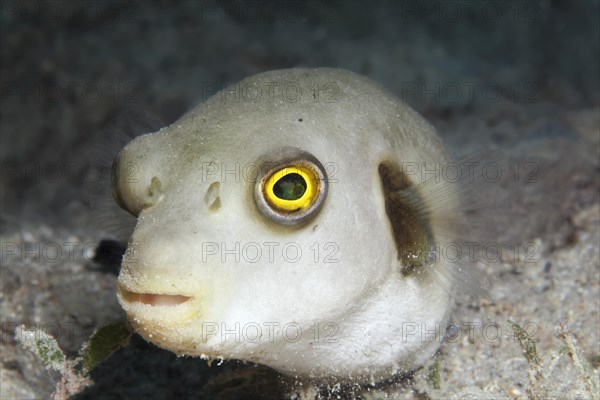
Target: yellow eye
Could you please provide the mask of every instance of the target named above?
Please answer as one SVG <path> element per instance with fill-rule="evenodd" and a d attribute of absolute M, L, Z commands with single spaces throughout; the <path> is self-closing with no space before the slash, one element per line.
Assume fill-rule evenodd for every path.
<path fill-rule="evenodd" d="M 309 168 L 300 165 L 283 168 L 277 171 L 268 178 L 265 184 L 265 196 L 267 201 L 274 207 L 283 211 L 290 211 L 303 210 L 310 206 L 318 193 L 318 189 L 319 183 L 318 178 Z"/>
<path fill-rule="evenodd" d="M 320 209 L 327 191 L 327 180 L 325 172 L 321 164 L 312 155 L 293 149 L 281 151 L 277 156 L 275 162 L 265 163 L 271 167 L 263 174 L 259 174 L 255 191 L 255 200 L 260 211 L 270 219 L 284 225 L 293 225 L 299 222 L 309 220 Z"/>

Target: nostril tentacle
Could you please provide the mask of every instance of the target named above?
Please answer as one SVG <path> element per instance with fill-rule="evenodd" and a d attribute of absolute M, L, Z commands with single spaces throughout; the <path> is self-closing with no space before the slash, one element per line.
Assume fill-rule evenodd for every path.
<path fill-rule="evenodd" d="M 220 196 L 219 198 L 220 182 L 212 182 L 208 188 L 204 198 L 204 202 L 211 211 L 215 211 L 219 209 L 221 205 Z"/>

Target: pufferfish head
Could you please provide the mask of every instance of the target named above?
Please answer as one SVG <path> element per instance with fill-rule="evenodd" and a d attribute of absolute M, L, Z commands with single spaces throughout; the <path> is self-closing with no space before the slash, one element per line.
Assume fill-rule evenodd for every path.
<path fill-rule="evenodd" d="M 434 188 L 426 189 L 423 174 L 408 174 L 403 166 L 448 163 L 450 159 L 430 124 L 398 99 L 369 80 L 348 71 L 333 69 L 292 69 L 257 74 L 218 93 L 168 127 L 136 138 L 117 155 L 112 170 L 113 194 L 118 204 L 138 218 L 125 255 L 118 281 L 118 298 L 135 330 L 148 341 L 181 355 L 195 355 L 210 359 L 236 359 L 264 364 L 287 374 L 317 378 L 378 380 L 419 366 L 434 353 L 442 338 L 430 331 L 445 325 L 452 307 L 452 292 L 438 283 L 431 272 L 454 268 L 424 256 L 433 242 L 443 240 L 435 221 L 453 213 L 458 200 L 449 182 L 439 181 Z M 415 327 L 428 329 L 428 335 L 415 334 Z M 444 210 L 435 207 L 440 197 L 444 197 Z"/>

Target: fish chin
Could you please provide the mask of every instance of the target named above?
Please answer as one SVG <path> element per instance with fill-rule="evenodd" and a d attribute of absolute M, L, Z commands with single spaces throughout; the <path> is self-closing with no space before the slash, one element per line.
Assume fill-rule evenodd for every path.
<path fill-rule="evenodd" d="M 203 321 L 204 315 L 202 311 L 204 307 L 202 296 L 195 296 L 176 294 L 165 294 L 133 291 L 120 284 L 117 293 L 118 300 L 127 315 L 129 321 L 136 332 L 146 340 L 166 350 L 172 351 L 178 355 L 201 356 L 208 359 L 223 358 L 222 352 L 227 346 L 219 341 L 219 336 L 213 334 L 213 326 L 217 326 L 217 323 Z M 234 358 L 233 354 L 229 354 L 229 358 Z M 214 339 L 208 343 L 210 338 Z"/>
<path fill-rule="evenodd" d="M 174 349 L 181 345 L 181 339 L 174 340 L 178 343 L 174 346 L 165 345 L 174 339 L 180 337 L 178 330 L 187 325 L 201 316 L 201 305 L 198 298 L 190 296 L 153 293 L 141 293 L 128 290 L 120 285 L 117 292 L 117 299 L 126 313 L 130 322 L 135 330 L 141 334 L 145 339 L 165 348 L 170 347 Z"/>

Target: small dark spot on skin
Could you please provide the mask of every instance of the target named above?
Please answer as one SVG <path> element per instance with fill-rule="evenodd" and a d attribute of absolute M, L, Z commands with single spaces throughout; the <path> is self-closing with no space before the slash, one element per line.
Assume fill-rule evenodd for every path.
<path fill-rule="evenodd" d="M 316 231 L 316 230 L 318 226 L 318 224 L 316 225 L 314 225 L 312 229 L 313 232 Z"/>
<path fill-rule="evenodd" d="M 552 265 L 552 263 L 550 262 L 546 262 L 546 264 L 544 266 L 544 271 L 545 273 L 549 273 L 551 269 Z"/>
<path fill-rule="evenodd" d="M 303 122 L 303 118 L 299 118 L 298 120 L 299 122 Z"/>

